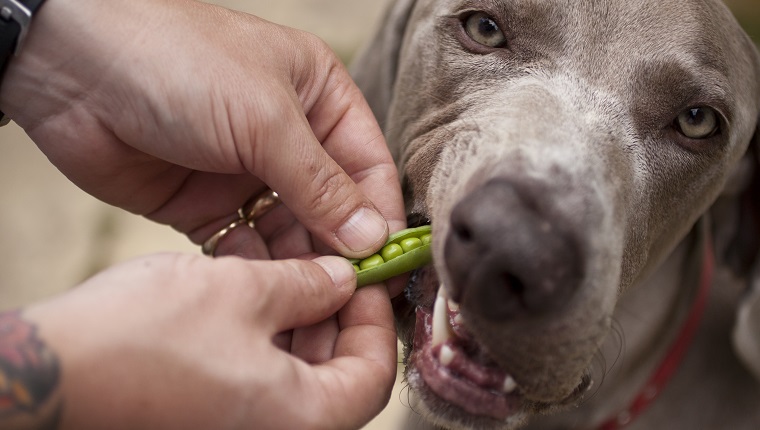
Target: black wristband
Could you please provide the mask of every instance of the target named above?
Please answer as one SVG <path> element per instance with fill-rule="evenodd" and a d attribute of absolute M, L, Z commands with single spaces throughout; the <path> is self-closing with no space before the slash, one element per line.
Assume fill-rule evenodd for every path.
<path fill-rule="evenodd" d="M 33 16 L 45 0 L 0 0 L 0 86 L 2 83 L 2 77 L 9 62 L 12 55 L 19 53 Z M 10 120 L 0 111 L 0 126 L 7 124 Z"/>

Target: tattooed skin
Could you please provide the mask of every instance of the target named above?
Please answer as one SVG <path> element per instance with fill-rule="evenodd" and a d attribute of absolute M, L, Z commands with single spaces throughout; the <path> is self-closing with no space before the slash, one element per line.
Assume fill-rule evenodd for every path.
<path fill-rule="evenodd" d="M 34 414 L 49 400 L 58 386 L 60 375 L 59 363 L 55 355 L 37 336 L 36 326 L 22 319 L 20 311 L 13 311 L 0 314 L 0 428 L 5 419 L 17 418 L 21 414 Z"/>

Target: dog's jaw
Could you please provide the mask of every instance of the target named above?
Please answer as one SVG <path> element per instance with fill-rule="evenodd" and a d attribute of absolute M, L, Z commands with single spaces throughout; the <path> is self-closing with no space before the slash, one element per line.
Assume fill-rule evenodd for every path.
<path fill-rule="evenodd" d="M 424 268 L 412 277 L 406 300 L 396 299 L 397 318 L 402 326 L 399 331 L 405 346 L 406 379 L 410 386 L 410 406 L 430 423 L 445 429 L 483 428 L 509 430 L 522 427 L 531 415 L 558 410 L 577 403 L 591 385 L 591 379 L 584 375 L 579 381 L 574 391 L 561 401 L 552 403 L 532 401 L 523 394 L 516 379 L 489 357 L 488 351 L 468 331 L 464 317 L 460 314 L 458 305 L 446 296 L 445 287 L 439 285 L 434 268 Z M 410 310 L 409 300 L 416 302 Z"/>

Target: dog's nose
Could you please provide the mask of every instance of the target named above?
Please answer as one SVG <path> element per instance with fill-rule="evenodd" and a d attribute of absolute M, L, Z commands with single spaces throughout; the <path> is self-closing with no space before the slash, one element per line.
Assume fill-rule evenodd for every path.
<path fill-rule="evenodd" d="M 580 284 L 583 273 L 583 257 L 576 240 L 567 231 L 558 214 L 542 210 L 536 202 L 542 197 L 527 191 L 520 192 L 516 185 L 504 178 L 488 182 L 460 201 L 451 214 L 451 230 L 445 242 L 445 262 L 453 284 L 447 286 L 450 296 L 464 307 L 488 319 L 497 321 L 524 316 L 532 316 L 561 309 L 569 300 Z"/>

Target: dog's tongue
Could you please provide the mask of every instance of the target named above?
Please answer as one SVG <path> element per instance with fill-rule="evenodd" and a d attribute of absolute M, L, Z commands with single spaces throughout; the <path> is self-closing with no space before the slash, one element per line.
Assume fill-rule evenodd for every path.
<path fill-rule="evenodd" d="M 501 420 L 508 418 L 521 402 L 515 391 L 517 387 L 514 379 L 505 372 L 483 358 L 479 348 L 464 330 L 459 322 L 459 314 L 454 305 L 450 305 L 443 294 L 439 296 L 432 312 L 428 312 L 422 308 L 418 308 L 415 335 L 415 351 L 412 358 L 427 386 L 440 398 L 451 404 L 456 406 L 471 414 L 490 417 Z"/>

